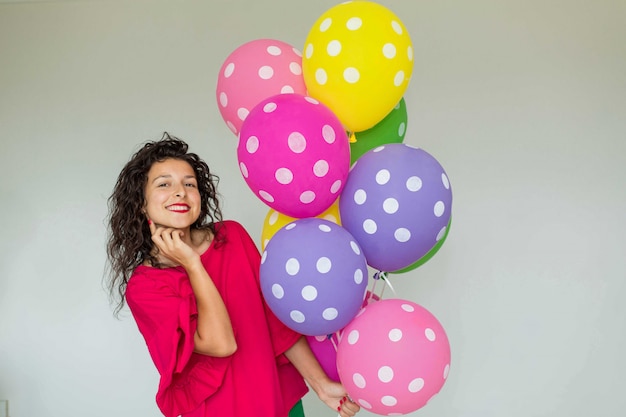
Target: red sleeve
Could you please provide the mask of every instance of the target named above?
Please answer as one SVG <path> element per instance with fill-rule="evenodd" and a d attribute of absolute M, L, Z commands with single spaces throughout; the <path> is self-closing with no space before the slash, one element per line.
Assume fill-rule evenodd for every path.
<path fill-rule="evenodd" d="M 219 358 L 193 353 L 197 314 L 197 307 L 192 293 L 180 295 L 180 290 L 166 285 L 161 281 L 145 274 L 135 274 L 129 282 L 126 293 L 126 299 L 138 327 L 144 338 L 152 359 L 160 375 L 160 381 L 156 398 L 157 404 L 166 417 L 176 417 L 183 413 L 193 411 L 207 398 L 217 391 L 221 385 L 232 357 Z M 164 273 L 154 269 L 154 274 Z"/>
<path fill-rule="evenodd" d="M 292 346 L 302 335 L 289 328 L 279 320 L 271 310 L 262 297 L 263 305 L 275 355 L 279 358 L 279 363 L 284 362 L 284 359 L 279 357 Z M 260 282 L 259 273 L 261 256 L 255 244 L 243 226 L 239 225 L 240 235 L 248 261 L 253 269 L 256 282 L 260 293 Z"/>

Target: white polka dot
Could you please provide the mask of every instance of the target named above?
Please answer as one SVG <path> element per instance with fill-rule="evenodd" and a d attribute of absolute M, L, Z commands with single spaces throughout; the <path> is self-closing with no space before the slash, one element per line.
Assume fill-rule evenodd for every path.
<path fill-rule="evenodd" d="M 240 170 L 244 178 L 248 178 L 249 173 L 248 172 L 247 165 L 246 167 L 245 163 L 241 162 L 239 165 Z"/>
<path fill-rule="evenodd" d="M 322 135 L 325 141 L 330 144 L 334 143 L 336 139 L 336 133 L 333 127 L 329 125 L 324 125 L 322 128 Z"/>
<path fill-rule="evenodd" d="M 299 261 L 295 258 L 291 258 L 289 259 L 288 259 L 285 265 L 286 272 L 290 275 L 293 276 L 297 274 L 298 274 L 300 266 Z"/>
<path fill-rule="evenodd" d="M 394 373 L 392 368 L 388 366 L 382 366 L 378 371 L 378 377 L 381 382 L 386 383 L 390 382 L 393 379 Z"/>
<path fill-rule="evenodd" d="M 224 74 L 225 78 L 229 78 L 234 72 L 235 68 L 235 64 L 234 63 L 230 63 L 225 67 L 224 72 Z"/>
<path fill-rule="evenodd" d="M 445 235 L 447 228 L 445 225 L 438 233 L 436 237 L 436 241 L 440 241 Z"/>
<path fill-rule="evenodd" d="M 288 137 L 288 145 L 291 151 L 298 154 L 303 152 L 306 148 L 306 139 L 301 133 L 297 132 L 292 132 Z"/>
<path fill-rule="evenodd" d="M 249 114 L 249 110 L 246 108 L 242 108 L 244 107 L 237 109 L 237 116 L 240 120 L 244 121 L 247 117 Z"/>
<path fill-rule="evenodd" d="M 296 227 L 297 224 L 294 222 L 289 223 L 286 227 L 285 225 L 285 228 L 286 230 L 290 230 Z"/>
<path fill-rule="evenodd" d="M 246 150 L 251 154 L 253 154 L 258 150 L 259 146 L 259 142 L 258 137 L 254 136 L 250 136 L 246 142 Z"/>
<path fill-rule="evenodd" d="M 411 233 L 408 229 L 404 228 L 399 228 L 394 231 L 394 238 L 399 242 L 403 243 L 409 241 L 411 237 Z"/>
<path fill-rule="evenodd" d="M 384 144 L 383 146 L 376 147 L 376 148 L 372 150 L 374 151 L 372 152 L 377 153 L 385 149 L 385 148 Z"/>
<path fill-rule="evenodd" d="M 315 105 L 319 105 L 319 100 L 318 102 L 315 98 L 308 96 L 304 96 L 305 101 L 309 102 L 310 103 Z"/>
<path fill-rule="evenodd" d="M 284 296 L 284 290 L 282 286 L 278 284 L 273 284 L 271 288 L 273 294 L 275 298 L 280 299 L 282 299 Z"/>
<path fill-rule="evenodd" d="M 340 54 L 342 49 L 342 47 L 341 43 L 337 40 L 333 40 L 328 43 L 327 48 L 327 54 L 330 56 L 334 57 Z"/>
<path fill-rule="evenodd" d="M 324 319 L 329 321 L 333 320 L 338 316 L 338 312 L 337 309 L 330 307 L 331 308 L 327 308 L 323 311 L 322 316 Z"/>
<path fill-rule="evenodd" d="M 305 57 L 308 59 L 310 59 L 313 53 L 314 49 L 314 48 L 313 44 L 308 44 L 305 48 Z"/>
<path fill-rule="evenodd" d="M 277 221 L 279 217 L 279 212 L 272 210 L 272 212 L 270 216 L 269 217 L 268 222 L 270 226 L 274 225 Z"/>
<path fill-rule="evenodd" d="M 403 335 L 401 329 L 395 328 L 391 330 L 390 330 L 388 334 L 389 340 L 393 342 L 397 342 L 401 340 Z"/>
<path fill-rule="evenodd" d="M 315 78 L 316 82 L 320 85 L 325 85 L 327 82 L 328 78 L 327 74 L 325 70 L 320 68 L 316 70 L 315 74 Z"/>
<path fill-rule="evenodd" d="M 391 44 L 392 43 L 388 43 L 383 46 L 383 50 L 382 51 L 384 56 L 389 59 L 393 59 L 396 55 L 396 50 L 395 45 Z"/>
<path fill-rule="evenodd" d="M 337 180 L 331 185 L 330 192 L 334 194 L 338 192 L 341 188 L 342 184 L 342 181 L 341 180 Z"/>
<path fill-rule="evenodd" d="M 400 124 L 398 128 L 398 137 L 400 137 L 400 138 L 404 136 L 406 128 L 406 126 L 405 122 L 400 123 Z"/>
<path fill-rule="evenodd" d="M 228 96 L 225 92 L 221 92 L 219 96 L 219 101 L 222 107 L 227 107 L 228 103 Z"/>
<path fill-rule="evenodd" d="M 362 22 L 361 18 L 357 17 L 351 17 L 346 23 L 346 25 L 347 29 L 352 31 L 357 30 L 362 27 Z"/>
<path fill-rule="evenodd" d="M 280 47 L 273 45 L 269 46 L 266 49 L 269 54 L 273 56 L 280 56 L 282 52 L 282 51 L 280 48 Z"/>
<path fill-rule="evenodd" d="M 391 24 L 393 29 L 398 35 L 402 35 L 403 31 L 402 26 L 399 22 L 395 21 L 392 21 Z"/>
<path fill-rule="evenodd" d="M 313 169 L 313 171 L 316 177 L 323 177 L 328 173 L 329 169 L 329 165 L 327 161 L 323 160 L 319 160 L 314 164 Z"/>
<path fill-rule="evenodd" d="M 325 20 L 321 22 L 320 27 L 320 31 L 323 32 L 327 31 L 330 27 L 332 23 L 332 19 L 330 18 L 326 18 Z"/>
<path fill-rule="evenodd" d="M 330 232 L 331 230 L 330 226 L 329 226 L 325 224 L 320 224 L 318 227 L 320 231 L 325 232 Z"/>
<path fill-rule="evenodd" d="M 264 251 L 261 258 L 261 263 L 262 265 L 265 261 L 267 257 L 267 251 Z"/>
<path fill-rule="evenodd" d="M 237 135 L 238 134 L 238 130 L 236 126 L 230 121 L 230 120 L 226 122 L 227 126 L 233 133 Z"/>
<path fill-rule="evenodd" d="M 314 336 L 314 337 L 316 341 L 321 343 L 325 341 L 326 339 L 327 341 L 327 336 L 321 335 L 317 335 L 319 336 Z"/>
<path fill-rule="evenodd" d="M 358 330 L 352 330 L 349 334 L 347 339 L 349 344 L 352 345 L 356 344 L 357 343 L 359 338 L 359 334 Z"/>
<path fill-rule="evenodd" d="M 420 190 L 422 186 L 422 179 L 416 176 L 411 176 L 413 177 L 408 178 L 406 182 L 406 188 L 410 191 L 415 192 Z"/>
<path fill-rule="evenodd" d="M 413 61 L 413 50 L 412 46 L 409 46 L 407 49 L 407 58 L 410 60 L 408 61 Z"/>
<path fill-rule="evenodd" d="M 321 257 L 317 260 L 316 264 L 316 268 L 318 272 L 323 274 L 329 272 L 332 266 L 332 263 L 330 259 L 326 257 Z"/>
<path fill-rule="evenodd" d="M 376 182 L 380 185 L 385 185 L 390 179 L 390 173 L 387 169 L 383 169 L 379 171 L 378 171 L 376 175 Z"/>
<path fill-rule="evenodd" d="M 358 285 L 360 285 L 363 281 L 364 275 L 362 270 L 360 269 L 356 269 L 354 275 L 354 282 Z"/>
<path fill-rule="evenodd" d="M 366 384 L 366 380 L 365 379 L 361 374 L 357 373 L 356 373 L 354 374 L 353 375 L 353 381 L 356 386 L 361 389 L 365 388 Z"/>
<path fill-rule="evenodd" d="M 314 192 L 309 190 L 302 192 L 299 199 L 301 203 L 306 204 L 308 204 L 314 201 L 316 196 Z"/>
<path fill-rule="evenodd" d="M 450 187 L 449 180 L 446 174 L 444 173 L 441 174 L 441 179 L 443 184 L 446 189 L 449 189 Z"/>
<path fill-rule="evenodd" d="M 288 85 L 286 85 L 282 87 L 280 91 L 281 94 L 293 94 L 295 91 L 293 87 Z"/>
<path fill-rule="evenodd" d="M 272 78 L 274 74 L 274 71 L 272 67 L 268 66 L 261 66 L 263 67 L 259 68 L 258 74 L 261 79 L 267 80 Z"/>
<path fill-rule="evenodd" d="M 318 294 L 318 293 L 317 289 L 313 286 L 309 285 L 304 287 L 303 288 L 301 292 L 303 299 L 307 301 L 312 301 L 316 299 Z"/>
<path fill-rule="evenodd" d="M 264 190 L 259 190 L 259 196 L 264 200 L 270 202 L 274 202 L 274 197 L 268 192 Z"/>
<path fill-rule="evenodd" d="M 371 234 L 375 234 L 377 230 L 377 225 L 375 221 L 371 219 L 366 219 L 363 223 L 363 229 L 366 233 Z"/>
<path fill-rule="evenodd" d="M 415 310 L 413 306 L 408 304 L 402 304 L 401 308 L 405 311 L 408 312 L 414 312 Z"/>
<path fill-rule="evenodd" d="M 444 214 L 445 210 L 445 205 L 442 201 L 438 201 L 434 206 L 434 210 L 433 210 L 436 217 L 440 217 Z"/>
<path fill-rule="evenodd" d="M 436 340 L 436 335 L 434 331 L 430 328 L 426 328 L 428 329 L 425 329 L 425 336 L 428 340 L 432 342 Z"/>
<path fill-rule="evenodd" d="M 264 239 L 263 242 L 263 247 L 266 247 L 269 242 L 269 239 Z"/>
<path fill-rule="evenodd" d="M 289 65 L 289 69 L 292 74 L 297 75 L 301 75 L 302 73 L 302 68 L 300 64 L 296 62 L 291 62 Z"/>
<path fill-rule="evenodd" d="M 408 389 L 411 393 L 415 393 L 420 391 L 424 386 L 424 380 L 421 378 L 416 378 L 409 383 Z"/>
<path fill-rule="evenodd" d="M 394 79 L 394 85 L 397 87 L 401 86 L 403 83 L 405 79 L 405 76 L 404 71 L 398 71 L 395 76 Z"/>
<path fill-rule="evenodd" d="M 282 167 L 282 168 L 277 169 L 275 173 L 275 177 L 278 182 L 285 185 L 291 183 L 293 179 L 293 173 L 287 168 Z"/>
<path fill-rule="evenodd" d="M 353 197 L 354 201 L 357 205 L 361 205 L 365 203 L 367 198 L 367 194 L 365 190 L 361 189 L 357 189 L 359 190 L 356 190 Z"/>
<path fill-rule="evenodd" d="M 447 364 L 444 369 L 443 376 L 444 379 L 448 379 L 447 378 L 449 374 L 450 366 L 451 365 Z"/>
<path fill-rule="evenodd" d="M 394 397 L 390 395 L 386 395 L 381 398 L 381 403 L 386 406 L 395 406 L 397 403 L 397 399 Z"/>
<path fill-rule="evenodd" d="M 303 313 L 297 310 L 293 310 L 290 312 L 290 316 L 293 321 L 297 323 L 302 323 L 305 321 L 305 317 Z"/>
<path fill-rule="evenodd" d="M 277 107 L 276 103 L 272 102 L 268 102 L 270 103 L 266 103 L 263 108 L 263 112 L 267 113 L 271 113 L 275 111 L 277 108 Z"/>
<path fill-rule="evenodd" d="M 361 251 L 358 244 L 354 241 L 350 241 L 350 245 L 353 251 L 356 255 L 360 255 L 361 253 Z"/>
<path fill-rule="evenodd" d="M 360 405 L 362 407 L 366 409 L 372 409 L 372 405 L 367 401 L 363 399 L 358 399 L 357 401 Z"/>
<path fill-rule="evenodd" d="M 390 214 L 394 214 L 398 211 L 399 205 L 398 201 L 394 198 L 387 198 L 383 203 L 383 209 L 386 213 Z"/>
<path fill-rule="evenodd" d="M 351 67 L 349 67 L 344 70 L 343 75 L 344 80 L 349 83 L 353 84 L 358 82 L 360 78 L 360 74 L 357 68 Z"/>

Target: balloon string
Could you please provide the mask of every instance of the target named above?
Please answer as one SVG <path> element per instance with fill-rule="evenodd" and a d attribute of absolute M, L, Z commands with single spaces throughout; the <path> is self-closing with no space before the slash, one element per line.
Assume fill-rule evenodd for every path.
<path fill-rule="evenodd" d="M 382 300 L 384 292 L 384 290 L 388 285 L 390 289 L 393 293 L 396 298 L 397 294 L 391 283 L 387 273 L 383 271 L 379 271 L 374 274 L 374 283 L 379 280 L 383 280 L 383 287 L 379 296 Z"/>
<path fill-rule="evenodd" d="M 331 334 L 327 336 L 330 340 L 336 352 L 338 348 L 336 341 L 335 343 L 335 341 L 332 336 L 334 336 Z M 336 333 L 338 341 L 340 341 L 340 333 L 338 330 Z"/>

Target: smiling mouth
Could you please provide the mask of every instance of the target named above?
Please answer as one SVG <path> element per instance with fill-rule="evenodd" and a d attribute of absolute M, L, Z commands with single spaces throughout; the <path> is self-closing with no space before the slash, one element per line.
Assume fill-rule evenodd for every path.
<path fill-rule="evenodd" d="M 190 209 L 191 208 L 187 205 L 181 204 L 175 204 L 165 207 L 170 211 L 180 213 L 185 213 L 189 211 Z"/>

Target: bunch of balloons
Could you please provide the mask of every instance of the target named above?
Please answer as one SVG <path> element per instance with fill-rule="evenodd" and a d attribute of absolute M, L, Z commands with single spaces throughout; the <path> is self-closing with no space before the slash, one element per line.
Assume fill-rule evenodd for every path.
<path fill-rule="evenodd" d="M 306 336 L 313 351 L 330 377 L 343 383 L 351 398 L 370 412 L 382 415 L 402 415 L 423 407 L 442 387 L 449 373 L 450 347 L 444 328 L 430 312 L 409 300 L 385 299 L 368 290 L 368 269 L 378 270 L 374 278 L 411 271 L 431 259 L 445 241 L 451 225 L 452 190 L 445 170 L 431 154 L 403 143 L 407 128 L 407 113 L 404 95 L 413 71 L 414 53 L 410 37 L 402 21 L 388 8 L 371 1 L 349 1 L 330 8 L 315 21 L 305 41 L 302 53 L 290 44 L 274 39 L 257 39 L 241 45 L 226 58 L 219 72 L 216 91 L 217 106 L 228 128 L 238 137 L 237 155 L 240 172 L 252 192 L 269 208 L 263 224 L 260 276 L 262 293 L 268 306 L 283 323 Z"/>

